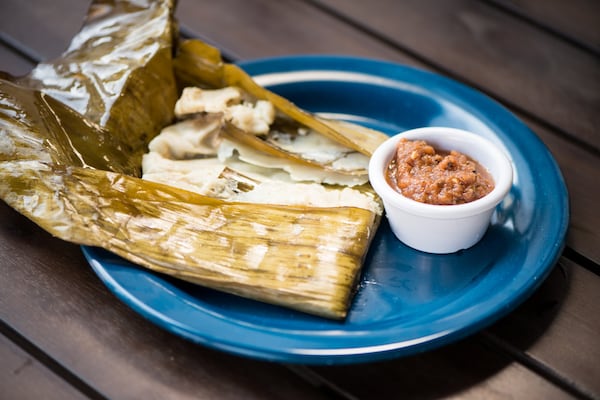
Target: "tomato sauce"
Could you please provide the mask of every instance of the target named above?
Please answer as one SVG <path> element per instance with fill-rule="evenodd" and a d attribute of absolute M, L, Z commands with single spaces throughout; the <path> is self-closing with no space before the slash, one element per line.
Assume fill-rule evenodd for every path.
<path fill-rule="evenodd" d="M 386 179 L 390 185 L 404 196 L 423 203 L 439 205 L 451 205 L 467 203 L 481 198 L 492 191 L 494 187 L 494 182 L 489 172 L 477 162 L 469 157 L 456 151 L 438 151 L 424 141 L 412 141 L 405 139 L 401 139 L 397 146 L 395 155 L 389 164 L 386 173 Z"/>

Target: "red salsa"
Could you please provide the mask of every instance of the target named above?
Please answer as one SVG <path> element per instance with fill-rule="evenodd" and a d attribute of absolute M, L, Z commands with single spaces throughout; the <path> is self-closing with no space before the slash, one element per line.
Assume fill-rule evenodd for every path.
<path fill-rule="evenodd" d="M 389 164 L 386 173 L 386 179 L 390 185 L 404 196 L 423 203 L 439 205 L 451 205 L 467 203 L 481 198 L 493 190 L 494 186 L 493 179 L 488 171 L 474 160 L 463 154 L 456 151 L 438 151 L 424 141 L 410 141 L 406 139 L 401 139 L 397 146 L 395 155 Z"/>

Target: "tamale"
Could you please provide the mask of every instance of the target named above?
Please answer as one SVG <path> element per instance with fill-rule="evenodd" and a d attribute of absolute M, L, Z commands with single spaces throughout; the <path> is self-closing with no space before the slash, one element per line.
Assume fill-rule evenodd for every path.
<path fill-rule="evenodd" d="M 174 105 L 180 89 L 175 82 L 186 82 L 213 87 L 235 84 L 254 96 L 267 98 L 289 117 L 367 155 L 382 137 L 351 128 L 338 131 L 335 124 L 317 118 L 257 85 L 239 67 L 223 63 L 217 50 L 198 41 L 177 43 L 172 1 L 120 1 L 98 0 L 93 2 L 84 25 L 64 54 L 55 61 L 40 64 L 27 77 L 0 79 L 0 196 L 5 202 L 55 236 L 79 244 L 103 247 L 143 267 L 216 289 L 326 317 L 340 319 L 346 316 L 364 258 L 379 221 L 378 213 L 355 207 L 314 207 L 226 202 L 168 186 L 139 179 L 141 158 L 150 140 L 165 126 L 173 122 Z"/>
<path fill-rule="evenodd" d="M 217 49 L 207 44 L 197 40 L 188 40 L 180 43 L 174 63 L 176 78 L 180 87 L 193 86 L 212 88 L 221 88 L 229 86 L 240 87 L 247 93 L 258 99 L 268 100 L 281 112 L 296 121 L 343 145 L 367 155 L 372 154 L 379 145 L 388 137 L 384 134 L 367 128 L 342 122 L 328 120 L 317 117 L 297 107 L 290 101 L 262 87 L 252 80 L 252 78 L 236 65 L 223 62 Z"/>

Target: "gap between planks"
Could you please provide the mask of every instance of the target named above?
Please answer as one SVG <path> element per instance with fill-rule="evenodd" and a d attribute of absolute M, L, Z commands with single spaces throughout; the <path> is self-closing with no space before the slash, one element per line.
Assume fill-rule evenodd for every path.
<path fill-rule="evenodd" d="M 514 112 L 517 112 L 534 121 L 541 126 L 557 135 L 571 142 L 587 152 L 597 157 L 600 157 L 600 148 L 597 147 L 581 139 L 558 126 L 547 121 L 543 118 L 509 100 L 495 94 L 491 92 L 481 85 L 455 73 L 438 63 L 425 56 L 405 47 L 386 35 L 378 32 L 361 23 L 361 22 L 347 15 L 341 13 L 317 0 L 303 0 L 308 4 L 352 27 L 377 40 L 392 48 L 396 49 L 426 66 L 435 72 L 442 74 L 450 78 L 463 83 L 479 91 L 503 104 Z"/>
<path fill-rule="evenodd" d="M 543 363 L 511 345 L 488 331 L 489 330 L 485 330 L 477 334 L 477 338 L 484 344 L 495 349 L 497 351 L 505 354 L 533 372 L 551 382 L 566 392 L 581 400 L 596 400 L 595 396 L 584 389 L 571 380 L 561 375 Z"/>
<path fill-rule="evenodd" d="M 561 30 L 555 29 L 542 21 L 520 10 L 518 7 L 506 2 L 498 0 L 481 0 L 486 4 L 521 20 L 526 22 L 530 25 L 563 41 L 595 56 L 600 56 L 600 48 L 592 44 L 572 36 Z"/>
<path fill-rule="evenodd" d="M 93 400 L 108 400 L 108 399 L 66 368 L 53 358 L 6 323 L 0 319 L 0 333 L 10 340 L 40 363 L 49 369 L 87 397 Z"/>

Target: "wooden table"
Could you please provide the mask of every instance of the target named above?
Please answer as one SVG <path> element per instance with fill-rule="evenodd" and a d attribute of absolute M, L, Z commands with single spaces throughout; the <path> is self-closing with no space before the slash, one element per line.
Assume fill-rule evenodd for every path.
<path fill-rule="evenodd" d="M 416 398 L 519 399 L 600 398 L 600 210 L 598 206 L 600 169 L 600 3 L 593 0 L 554 1 L 510 0 L 469 1 L 395 0 L 348 1 L 340 0 L 180 0 L 177 11 L 183 34 L 200 38 L 220 48 L 231 61 L 288 54 L 333 53 L 376 58 L 411 65 L 445 75 L 480 90 L 508 107 L 542 139 L 559 163 L 570 193 L 571 216 L 566 248 L 547 280 L 522 306 L 492 326 L 461 341 L 427 353 L 378 363 L 329 367 L 292 366 L 243 358 L 198 346 L 169 333 L 145 320 L 118 300 L 100 281 L 86 262 L 78 246 L 55 239 L 2 202 L 0 212 L 0 399 L 68 399 L 72 398 L 151 399 L 326 399 Z M 85 1 L 1 0 L 0 5 L 0 69 L 18 75 L 28 72 L 36 62 L 58 56 L 78 29 L 89 3 Z"/>

